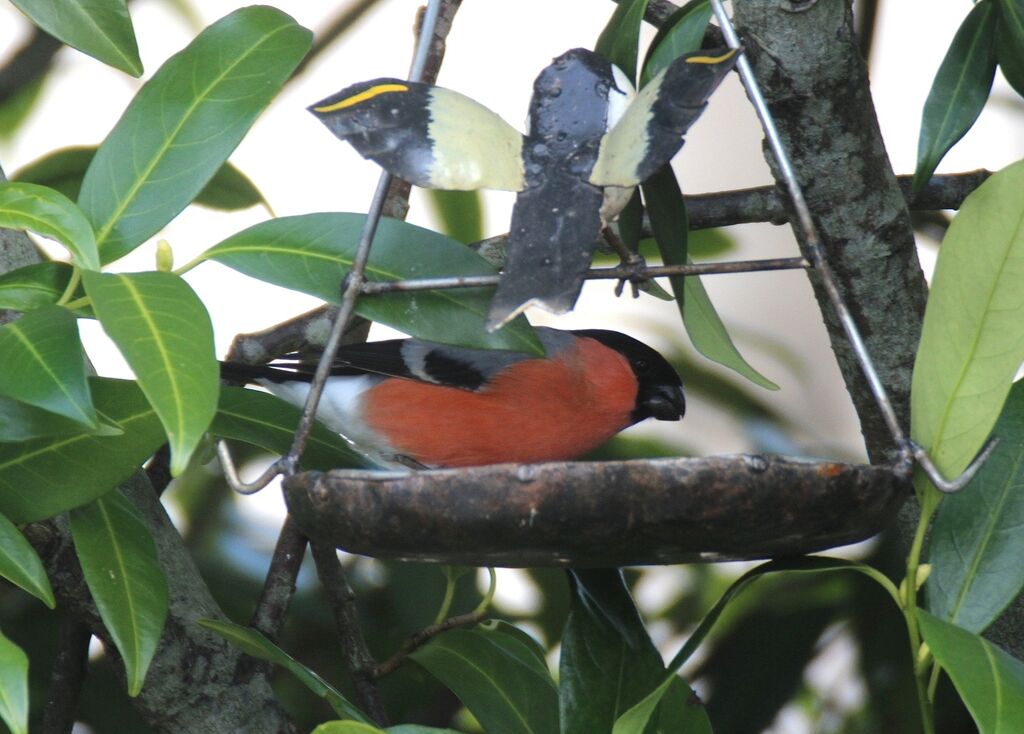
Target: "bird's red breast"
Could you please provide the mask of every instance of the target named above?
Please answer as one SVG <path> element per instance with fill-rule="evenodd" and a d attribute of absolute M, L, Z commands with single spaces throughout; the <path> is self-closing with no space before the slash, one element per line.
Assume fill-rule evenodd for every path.
<path fill-rule="evenodd" d="M 588 452 L 630 424 L 638 389 L 638 382 L 625 356 L 591 338 L 580 338 L 554 358 L 525 360 L 515 363 L 496 375 L 482 390 L 472 391 L 398 378 L 387 379 L 365 393 L 362 412 L 369 427 L 381 435 L 398 452 L 426 465 L 455 467 L 510 462 L 526 463 L 567 460 Z"/>

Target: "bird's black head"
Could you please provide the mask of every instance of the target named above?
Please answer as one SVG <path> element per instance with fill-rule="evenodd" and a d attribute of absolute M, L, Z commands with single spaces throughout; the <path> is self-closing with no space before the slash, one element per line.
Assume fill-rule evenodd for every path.
<path fill-rule="evenodd" d="M 634 423 L 651 417 L 661 420 L 671 421 L 680 420 L 685 412 L 685 400 L 682 382 L 677 372 L 660 353 L 640 341 L 619 332 L 593 329 L 573 331 L 577 335 L 594 339 L 624 355 L 628 361 L 637 379 L 638 389 L 634 410 L 631 416 Z"/>

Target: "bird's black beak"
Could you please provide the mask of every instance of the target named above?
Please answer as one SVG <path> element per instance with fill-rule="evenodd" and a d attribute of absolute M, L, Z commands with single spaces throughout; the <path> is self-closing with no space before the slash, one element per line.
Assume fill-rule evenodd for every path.
<path fill-rule="evenodd" d="M 648 416 L 659 420 L 670 421 L 676 421 L 681 419 L 685 412 L 685 400 L 682 385 L 660 385 L 650 389 L 643 397 L 641 407 Z"/>

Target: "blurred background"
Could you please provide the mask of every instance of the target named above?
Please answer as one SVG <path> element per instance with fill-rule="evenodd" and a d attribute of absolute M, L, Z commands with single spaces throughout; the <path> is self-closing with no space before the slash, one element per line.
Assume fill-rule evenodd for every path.
<path fill-rule="evenodd" d="M 565 328 L 616 327 L 650 343 L 676 362 L 688 386 L 688 415 L 681 424 L 636 425 L 605 450 L 604 456 L 696 455 L 764 451 L 856 461 L 865 458 L 860 433 L 806 277 L 796 271 L 709 276 L 703 282 L 742 354 L 781 389 L 769 392 L 702 358 L 689 348 L 675 305 L 650 298 L 614 298 L 612 282 L 589 282 L 575 312 L 563 318 L 533 311 L 531 321 Z M 859 579 L 766 580 L 727 613 L 710 646 L 689 665 L 719 732 L 909 731 L 900 717 L 899 687 L 909 681 L 900 658 L 906 644 L 880 593 Z M 333 137 L 304 108 L 350 83 L 375 77 L 407 75 L 418 0 L 336 3 L 280 0 L 271 3 L 316 32 L 357 4 L 370 6 L 357 22 L 284 89 L 230 159 L 256 184 L 276 214 L 366 210 L 380 170 Z M 203 28 L 240 5 L 228 0 L 136 0 L 130 7 L 146 73 L 138 81 L 65 47 L 41 87 L 0 104 L 0 164 L 8 174 L 59 147 L 99 144 L 143 82 Z M 592 47 L 616 5 L 606 0 L 519 0 L 515 2 L 465 1 L 455 20 L 438 83 L 473 97 L 522 130 L 535 75 L 568 47 Z M 240 622 L 248 618 L 285 510 L 277 491 L 235 500 L 220 484 L 214 466 L 197 467 L 170 488 L 167 501 L 227 612 Z M 970 4 L 934 1 L 923 18 L 920 3 L 880 0 L 870 63 L 875 104 L 894 170 L 913 172 L 921 110 L 935 71 Z M 674 167 L 686 194 L 749 187 L 771 183 L 761 152 L 761 131 L 735 75 L 730 76 L 691 131 Z M 443 594 L 443 575 L 433 568 L 349 558 L 374 651 L 384 658 L 410 631 L 431 621 Z M 686 632 L 744 566 L 668 567 L 631 572 L 635 594 L 665 655 L 674 654 Z M 252 280 L 208 262 L 185 276 L 211 311 L 220 355 L 238 333 L 261 330 L 318 305 L 313 299 Z M 972 131 L 944 158 L 938 172 L 997 169 L 1024 156 L 1024 109 L 998 72 L 992 99 Z M 556 644 L 567 600 L 562 573 L 500 571 L 496 609 L 548 644 Z M 303 579 L 283 646 L 333 680 L 341 678 L 338 658 L 322 644 L 334 631 L 311 574 Z M 269 216 L 263 207 L 228 213 L 192 206 L 161 232 L 182 264 L 218 241 Z M 444 725 L 458 704 L 408 665 L 385 683 L 395 715 Z M 764 224 L 732 227 L 722 237 L 702 238 L 714 260 L 798 255 L 789 228 Z M 54 629 L 28 600 L 0 597 L 0 622 L 35 661 L 56 643 L 42 629 Z M 146 731 L 125 706 L 89 705 L 118 695 L 110 672 L 90 678 L 94 696 L 83 697 L 83 716 L 96 732 Z M 128 369 L 95 323 L 81 322 L 91 359 L 104 376 L 129 376 Z M 31 26 L 12 5 L 0 2 L 0 63 L 27 40 Z M 514 194 L 484 192 L 483 236 L 506 232 Z M 408 221 L 442 230 L 432 197 L 414 189 Z M 310 724 L 328 713 L 283 675 L 297 717 Z M 153 269 L 157 237 L 114 266 L 121 271 Z M 885 539 L 849 551 L 885 564 L 894 560 Z M 922 235 L 918 247 L 925 272 L 930 272 L 938 243 Z M 475 604 L 474 573 L 460 584 L 463 609 Z M 950 713 L 948 731 L 959 731 L 957 714 Z M 372 339 L 393 335 L 374 326 Z M 32 670 L 41 685 L 46 666 Z M 252 456 L 253 471 L 267 460 Z"/>

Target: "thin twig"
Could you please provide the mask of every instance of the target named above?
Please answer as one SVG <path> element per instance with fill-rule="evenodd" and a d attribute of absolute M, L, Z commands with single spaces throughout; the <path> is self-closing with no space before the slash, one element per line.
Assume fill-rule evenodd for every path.
<path fill-rule="evenodd" d="M 311 63 L 315 60 L 337 40 L 355 25 L 379 0 L 356 0 L 341 11 L 325 28 L 316 33 L 309 51 L 293 72 L 292 78 L 299 76 L 307 70 Z"/>
<path fill-rule="evenodd" d="M 59 649 L 52 668 L 49 687 L 40 731 L 44 734 L 71 734 L 76 718 L 79 698 L 86 671 L 91 633 L 87 626 L 71 615 L 65 615 L 60 624 L 59 635 Z"/>
<path fill-rule="evenodd" d="M 387 660 L 375 666 L 370 672 L 372 679 L 377 680 L 395 671 L 405 660 L 412 653 L 438 635 L 448 630 L 476 625 L 487 617 L 487 609 L 478 609 L 468 613 L 448 618 L 437 624 L 433 624 L 423 628 L 410 636 L 402 645 L 397 652 Z"/>
<path fill-rule="evenodd" d="M 319 578 L 328 595 L 332 608 L 346 666 L 350 673 L 361 707 L 378 725 L 387 726 L 387 717 L 379 691 L 374 682 L 375 661 L 368 649 L 358 618 L 358 611 L 355 604 L 355 597 L 333 546 L 313 541 L 311 545 L 314 560 Z"/>
<path fill-rule="evenodd" d="M 257 603 L 249 625 L 271 639 L 277 639 L 296 587 L 296 581 L 304 557 L 307 541 L 289 514 L 282 527 L 260 597 Z"/>

